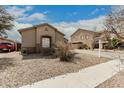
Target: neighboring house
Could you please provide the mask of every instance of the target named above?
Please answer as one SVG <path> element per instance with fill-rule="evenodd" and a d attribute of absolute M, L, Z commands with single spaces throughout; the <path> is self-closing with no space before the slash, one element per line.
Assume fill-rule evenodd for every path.
<path fill-rule="evenodd" d="M 57 29 L 51 25 L 46 23 L 37 25 L 31 27 L 18 30 L 21 33 L 22 37 L 22 50 L 23 50 L 29 53 L 39 53 L 43 51 L 45 49 L 49 49 L 56 48 L 58 44 L 59 43 L 63 43 L 65 41 L 64 36 L 64 34 L 62 33 Z"/>
<path fill-rule="evenodd" d="M 17 46 L 21 43 L 19 43 L 14 40 L 0 36 L 0 43 L 9 43 L 15 46 L 15 50 L 18 50 L 19 47 Z"/>
<path fill-rule="evenodd" d="M 77 48 L 80 49 L 78 48 L 83 48 L 85 44 L 85 48 L 86 46 L 91 49 L 92 49 L 99 46 L 98 45 L 98 44 L 100 33 L 88 30 L 83 29 L 79 29 L 71 35 L 71 41 L 72 47 L 73 49 Z"/>
<path fill-rule="evenodd" d="M 7 38 L 1 37 L 0 38 L 0 42 L 2 42 L 14 44 L 17 43 L 15 41 Z"/>
<path fill-rule="evenodd" d="M 66 38 L 64 38 L 64 43 L 67 44 L 68 43 L 68 39 Z"/>

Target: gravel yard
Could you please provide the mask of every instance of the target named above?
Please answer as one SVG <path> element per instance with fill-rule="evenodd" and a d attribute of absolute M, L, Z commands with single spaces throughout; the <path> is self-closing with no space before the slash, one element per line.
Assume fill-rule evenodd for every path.
<path fill-rule="evenodd" d="M 120 72 L 111 78 L 107 80 L 101 84 L 96 87 L 99 88 L 124 88 L 124 70 Z"/>
<path fill-rule="evenodd" d="M 31 84 L 35 82 L 41 81 L 41 80 L 53 77 L 60 75 L 67 74 L 67 73 L 71 73 L 79 71 L 79 70 L 87 67 L 90 66 L 98 64 L 109 61 L 111 59 L 105 58 L 98 58 L 98 57 L 86 54 L 76 54 L 75 63 L 60 62 L 58 58 L 54 59 L 50 58 L 46 58 L 39 56 L 41 55 L 36 54 L 32 54 L 24 57 L 18 52 L 12 52 L 10 53 L 1 53 L 0 56 L 0 87 L 20 87 L 24 85 Z"/>

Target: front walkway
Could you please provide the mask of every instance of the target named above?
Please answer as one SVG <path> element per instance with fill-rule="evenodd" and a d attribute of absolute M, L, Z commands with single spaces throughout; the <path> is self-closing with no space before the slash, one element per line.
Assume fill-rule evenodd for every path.
<path fill-rule="evenodd" d="M 120 71 L 124 69 L 123 65 L 120 62 L 120 60 L 116 59 L 105 63 L 100 64 L 90 67 L 83 69 L 76 73 L 72 73 L 65 75 L 59 76 L 54 78 L 43 80 L 39 82 L 35 83 L 31 85 L 27 85 L 22 87 L 23 88 L 74 88 L 72 87 L 77 88 L 84 88 L 84 87 L 88 88 L 92 88 L 97 86 L 101 83 L 110 78 L 114 75 Z"/>

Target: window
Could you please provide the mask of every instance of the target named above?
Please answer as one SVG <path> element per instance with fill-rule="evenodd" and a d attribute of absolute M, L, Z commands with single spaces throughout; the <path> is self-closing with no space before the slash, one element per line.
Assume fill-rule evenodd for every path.
<path fill-rule="evenodd" d="M 45 48 L 50 48 L 50 38 L 46 37 L 43 37 L 42 40 L 42 47 Z"/>
<path fill-rule="evenodd" d="M 82 35 L 81 37 L 82 41 L 84 38 Z"/>
<path fill-rule="evenodd" d="M 86 35 L 86 39 L 89 39 L 88 35 Z"/>

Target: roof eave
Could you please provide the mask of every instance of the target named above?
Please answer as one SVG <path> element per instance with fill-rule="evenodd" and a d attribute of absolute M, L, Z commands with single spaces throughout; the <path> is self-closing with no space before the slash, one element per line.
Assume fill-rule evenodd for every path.
<path fill-rule="evenodd" d="M 18 30 L 20 33 L 25 30 L 29 30 L 34 28 L 37 27 L 45 25 L 47 25 L 51 27 L 56 30 L 56 31 L 64 36 L 66 35 L 58 30 L 58 29 L 47 23 L 45 23 L 43 24 L 35 25 L 31 27 L 20 29 Z"/>

